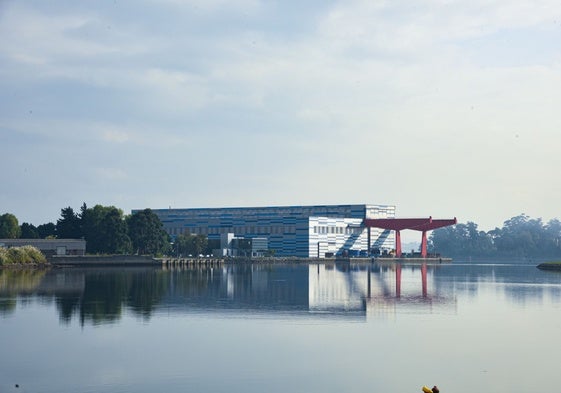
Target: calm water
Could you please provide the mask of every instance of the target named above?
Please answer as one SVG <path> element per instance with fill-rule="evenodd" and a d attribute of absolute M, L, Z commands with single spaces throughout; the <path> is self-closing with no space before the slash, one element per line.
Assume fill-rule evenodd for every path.
<path fill-rule="evenodd" d="M 540 271 L 533 265 L 505 264 L 451 264 L 426 267 L 364 266 L 345 265 L 265 266 L 260 265 L 212 268 L 166 270 L 146 268 L 58 269 L 47 272 L 0 271 L 0 392 L 251 392 L 419 392 L 422 385 L 438 385 L 444 393 L 557 391 L 561 383 L 559 371 L 561 348 L 561 274 Z"/>

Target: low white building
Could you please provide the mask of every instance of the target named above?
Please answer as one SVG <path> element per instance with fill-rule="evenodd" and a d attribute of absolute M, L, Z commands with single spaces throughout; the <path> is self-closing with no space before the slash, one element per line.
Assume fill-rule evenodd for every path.
<path fill-rule="evenodd" d="M 268 241 L 266 237 L 256 237 L 250 238 L 238 237 L 233 233 L 226 233 L 220 235 L 220 249 L 213 250 L 213 256 L 217 257 L 234 256 L 260 257 L 266 255 L 268 251 Z"/>

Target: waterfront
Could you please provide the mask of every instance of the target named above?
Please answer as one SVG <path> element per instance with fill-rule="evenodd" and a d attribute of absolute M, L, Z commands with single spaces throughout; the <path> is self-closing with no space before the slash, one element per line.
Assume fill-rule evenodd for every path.
<path fill-rule="evenodd" d="M 53 269 L 49 271 L 0 271 L 0 392 L 16 391 L 33 392 L 239 392 L 416 392 L 423 385 L 438 384 L 443 392 L 555 390 L 558 385 L 557 356 L 561 348 L 561 273 L 538 271 L 533 264 L 500 264 L 447 264 L 427 266 L 424 277 L 422 265 L 403 266 L 400 271 L 391 265 L 314 264 L 306 265 L 244 265 L 177 269 L 143 268 L 97 268 Z"/>

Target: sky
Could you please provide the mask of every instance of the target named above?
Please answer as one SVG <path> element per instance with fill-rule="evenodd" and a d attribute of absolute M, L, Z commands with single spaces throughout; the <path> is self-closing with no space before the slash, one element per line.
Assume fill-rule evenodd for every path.
<path fill-rule="evenodd" d="M 561 4 L 558 0 L 278 1 L 236 0 L 32 1 L 0 0 L 0 211 L 36 225 L 56 221 L 65 206 L 115 205 L 130 214 L 130 209 L 368 203 L 396 205 L 397 217 L 458 218 L 459 222 L 475 221 L 483 231 L 492 229 L 522 212 L 533 218 L 561 218 Z"/>

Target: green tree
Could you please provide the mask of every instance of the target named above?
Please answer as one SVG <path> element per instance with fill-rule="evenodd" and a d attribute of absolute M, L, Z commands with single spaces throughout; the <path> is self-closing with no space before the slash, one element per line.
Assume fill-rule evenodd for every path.
<path fill-rule="evenodd" d="M 143 255 L 146 254 L 165 254 L 170 250 L 168 234 L 164 231 L 162 223 L 158 216 L 150 209 L 146 209 L 129 216 L 127 221 L 128 225 L 129 234 L 135 253 Z"/>
<path fill-rule="evenodd" d="M 128 229 L 127 224 L 124 218 L 122 210 L 116 208 L 112 206 L 106 209 L 106 213 L 101 223 L 100 231 L 102 232 L 103 242 L 105 246 L 105 252 L 110 253 L 117 253 L 121 254 L 130 253 L 132 250 L 132 243 L 127 233 Z"/>
<path fill-rule="evenodd" d="M 207 252 L 208 240 L 207 236 L 201 235 L 181 234 L 176 237 L 174 244 L 174 250 L 176 254 L 182 256 L 191 255 L 196 256 Z"/>
<path fill-rule="evenodd" d="M 44 239 L 48 237 L 52 237 L 56 235 L 56 226 L 54 223 L 50 222 L 48 223 L 39 225 L 37 228 L 37 233 L 38 231 L 39 238 Z"/>
<path fill-rule="evenodd" d="M 547 247 L 550 252 L 551 256 L 561 255 L 561 222 L 557 219 L 552 219 L 546 224 L 545 228 Z"/>
<path fill-rule="evenodd" d="M 65 208 L 61 209 L 61 218 L 57 220 L 56 228 L 56 232 L 57 238 L 77 239 L 82 238 L 82 234 L 79 215 L 78 216 L 70 206 Z"/>
<path fill-rule="evenodd" d="M 557 219 L 553 219 L 544 225 L 541 219 L 533 219 L 523 213 L 505 221 L 503 226 L 487 232 L 477 231 L 477 224 L 471 222 L 434 230 L 429 239 L 429 250 L 452 256 L 492 256 L 515 257 L 556 257 L 561 256 L 561 222 Z"/>
<path fill-rule="evenodd" d="M 193 254 L 190 249 L 190 245 L 191 243 L 190 239 L 191 235 L 187 233 L 183 234 L 181 234 L 177 236 L 176 236 L 175 240 L 173 244 L 173 249 L 176 256 L 186 256 L 190 254 L 193 255 Z"/>
<path fill-rule="evenodd" d="M 0 216 L 0 238 L 10 239 L 14 239 L 19 238 L 21 234 L 21 230 L 17 219 L 14 215 L 9 213 L 6 213 Z"/>
<path fill-rule="evenodd" d="M 81 230 L 86 241 L 86 252 L 90 254 L 102 253 L 104 249 L 103 241 L 103 237 L 99 230 L 104 214 L 104 209 L 102 205 L 97 205 L 92 208 L 88 208 L 84 203 L 81 208 L 80 219 Z"/>
<path fill-rule="evenodd" d="M 193 241 L 193 248 L 194 254 L 192 255 L 200 255 L 205 252 L 207 251 L 208 240 L 207 236 L 200 234 L 199 235 L 195 235 Z"/>
<path fill-rule="evenodd" d="M 436 252 L 444 255 L 455 256 L 489 256 L 496 252 L 492 237 L 484 231 L 479 231 L 476 224 L 470 221 L 466 224 L 458 224 L 451 226 L 437 229 L 432 232 L 429 238 L 429 248 L 430 252 Z"/>
<path fill-rule="evenodd" d="M 166 273 L 151 271 L 145 271 L 132 274 L 127 296 L 127 306 L 136 314 L 148 320 L 164 296 L 168 289 L 169 277 Z"/>
<path fill-rule="evenodd" d="M 464 249 L 469 255 L 476 256 L 487 256 L 491 255 L 497 251 L 494 245 L 493 240 L 489 234 L 483 231 L 478 231 L 478 225 L 473 222 L 467 222 L 466 226 L 467 238 L 467 243 Z"/>
<path fill-rule="evenodd" d="M 541 219 L 532 219 L 525 214 L 521 214 L 506 221 L 501 229 L 496 228 L 492 233 L 498 252 L 503 255 L 520 257 L 527 256 L 538 256 L 546 254 L 548 246 L 546 238 L 546 232 Z"/>
<path fill-rule="evenodd" d="M 128 235 L 128 227 L 122 211 L 114 206 L 105 207 L 100 205 L 89 208 L 84 203 L 81 208 L 80 216 L 80 227 L 86 241 L 86 252 L 96 254 L 100 253 L 115 254 L 122 254 L 132 252 L 132 246 L 131 241 Z"/>
<path fill-rule="evenodd" d="M 38 239 L 39 237 L 39 233 L 36 227 L 33 225 L 29 223 L 23 223 L 20 227 L 21 231 L 21 235 L 20 238 L 25 239 Z"/>

